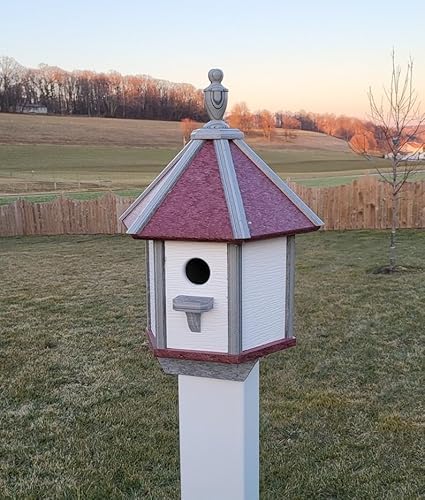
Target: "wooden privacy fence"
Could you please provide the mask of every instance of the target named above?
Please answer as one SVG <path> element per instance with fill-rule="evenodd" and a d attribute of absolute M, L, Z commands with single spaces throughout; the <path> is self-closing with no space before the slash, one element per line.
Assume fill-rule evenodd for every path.
<path fill-rule="evenodd" d="M 126 232 L 118 218 L 134 199 L 117 196 L 109 192 L 102 197 L 97 199 L 82 201 L 61 197 L 51 202 L 41 203 L 34 203 L 23 200 L 18 200 L 8 205 L 0 206 L 0 236 L 76 234 L 114 234 Z M 333 187 L 311 188 L 290 182 L 290 187 L 325 221 L 325 229 L 330 230 L 355 229 L 383 229 L 391 227 L 391 200 L 390 187 L 375 177 L 365 177 L 350 184 Z M 408 183 L 400 194 L 400 217 L 399 224 L 401 228 L 425 228 L 425 180 L 420 182 Z"/>
<path fill-rule="evenodd" d="M 0 236 L 19 235 L 47 235 L 70 234 L 109 234 L 124 233 L 125 229 L 118 218 L 132 202 L 133 198 L 117 196 L 111 192 L 107 192 L 104 196 L 90 200 L 74 200 L 62 196 L 50 202 L 38 203 L 29 202 L 22 199 L 8 205 L 0 206 Z"/>
<path fill-rule="evenodd" d="M 325 230 L 366 229 L 386 229 L 391 227 L 392 213 L 392 202 L 391 187 L 376 176 L 365 176 L 349 184 L 332 187 L 310 188 L 297 184 L 290 183 L 290 187 L 325 221 Z M 425 228 L 425 181 L 406 183 L 399 195 L 399 228 Z"/>

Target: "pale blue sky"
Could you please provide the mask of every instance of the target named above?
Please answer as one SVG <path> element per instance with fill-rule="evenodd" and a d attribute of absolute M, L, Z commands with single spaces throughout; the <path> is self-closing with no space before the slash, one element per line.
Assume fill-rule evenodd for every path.
<path fill-rule="evenodd" d="M 367 110 L 366 92 L 369 85 L 376 87 L 378 94 L 389 76 L 391 48 L 395 47 L 399 61 L 404 64 L 410 54 L 416 62 L 416 87 L 421 98 L 425 103 L 425 0 L 400 1 L 384 0 L 356 0 L 348 2 L 332 0 L 219 1 L 169 0 L 70 0 L 16 0 L 1 2 L 0 55 L 12 56 L 25 66 L 35 67 L 40 63 L 60 66 L 65 69 L 93 69 L 97 71 L 116 70 L 126 74 L 141 73 L 178 82 L 185 81 L 203 89 L 208 83 L 207 72 L 211 67 L 221 67 L 225 74 L 224 84 L 230 89 L 230 104 L 244 100 L 251 109 L 333 112 L 364 117 Z"/>

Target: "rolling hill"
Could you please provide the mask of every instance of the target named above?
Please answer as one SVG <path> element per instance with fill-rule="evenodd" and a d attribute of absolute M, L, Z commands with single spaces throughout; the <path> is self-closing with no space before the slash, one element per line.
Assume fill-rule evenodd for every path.
<path fill-rule="evenodd" d="M 29 115 L 0 113 L 0 144 L 45 144 L 111 146 L 140 147 L 180 147 L 182 143 L 182 134 L 179 122 L 88 117 Z M 270 142 L 263 138 L 259 132 L 254 132 L 246 137 L 247 141 L 258 147 L 308 149 L 342 152 L 350 152 L 345 141 L 320 133 L 304 131 L 292 131 L 291 137 L 286 138 L 283 129 L 276 129 L 275 137 Z"/>
<path fill-rule="evenodd" d="M 7 203 L 11 196 L 40 193 L 55 197 L 58 192 L 77 192 L 84 196 L 88 191 L 121 190 L 131 190 L 131 195 L 140 192 L 164 167 L 182 146 L 182 130 L 179 122 L 60 116 L 37 116 L 0 113 L 0 187 L 1 203 Z M 348 182 L 359 175 L 373 171 L 375 164 L 353 153 L 344 141 L 320 133 L 304 131 L 292 131 L 289 136 L 283 129 L 277 129 L 271 141 L 266 140 L 258 130 L 246 135 L 246 140 L 280 176 L 312 185 L 333 185 Z"/>

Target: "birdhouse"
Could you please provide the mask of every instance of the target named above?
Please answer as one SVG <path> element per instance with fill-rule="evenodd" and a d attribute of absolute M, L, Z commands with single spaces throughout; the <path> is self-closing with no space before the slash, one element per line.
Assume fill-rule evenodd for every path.
<path fill-rule="evenodd" d="M 240 130 L 231 128 L 223 121 L 227 100 L 227 90 L 221 84 L 222 70 L 211 70 L 208 75 L 211 83 L 205 90 L 206 107 L 211 119 L 205 126 L 193 132 L 188 143 L 121 217 L 128 233 L 137 239 L 146 240 L 147 293 L 148 317 L 147 334 L 154 353 L 167 373 L 202 375 L 206 368 L 218 378 L 244 379 L 258 358 L 270 353 L 293 346 L 296 342 L 293 330 L 295 235 L 317 230 L 324 223 L 251 148 L 244 140 L 244 135 Z"/>

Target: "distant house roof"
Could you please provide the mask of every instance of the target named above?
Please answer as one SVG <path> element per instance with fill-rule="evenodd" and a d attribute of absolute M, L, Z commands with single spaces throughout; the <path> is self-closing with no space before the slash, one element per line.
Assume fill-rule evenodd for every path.
<path fill-rule="evenodd" d="M 20 105 L 16 106 L 16 111 L 19 112 L 38 112 L 47 113 L 47 106 L 37 103 L 26 103 L 28 104 Z"/>
<path fill-rule="evenodd" d="M 424 151 L 425 147 L 423 143 L 413 142 L 408 142 L 403 146 L 402 151 L 403 154 L 412 153 L 420 152 Z"/>

